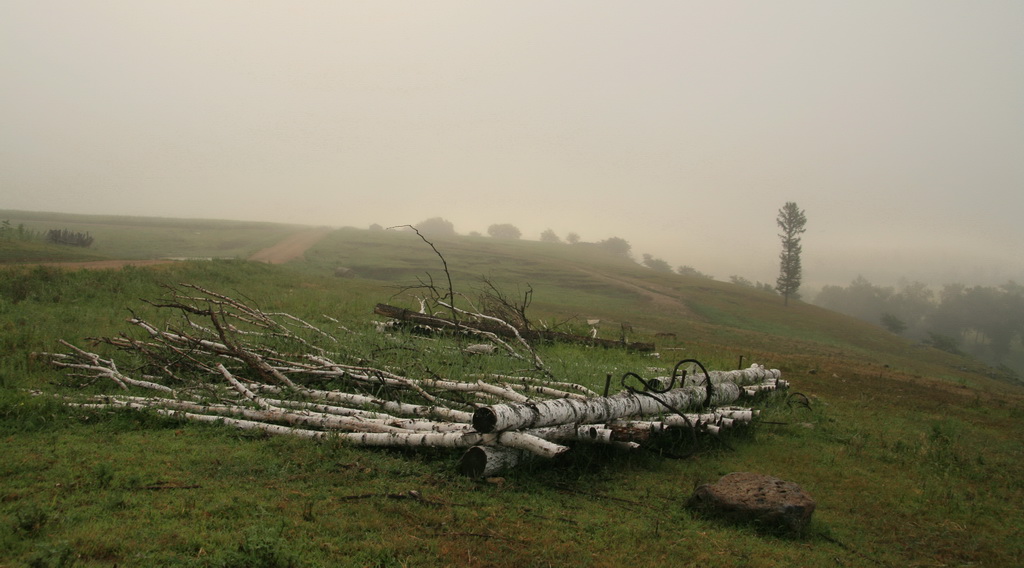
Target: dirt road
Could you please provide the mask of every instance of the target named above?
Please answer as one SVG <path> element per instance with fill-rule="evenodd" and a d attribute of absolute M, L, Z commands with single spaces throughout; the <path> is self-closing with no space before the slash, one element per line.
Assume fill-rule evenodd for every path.
<path fill-rule="evenodd" d="M 332 230 L 327 228 L 319 228 L 299 232 L 289 236 L 279 243 L 275 245 L 262 250 L 250 256 L 248 260 L 276 264 L 281 264 L 300 257 L 311 247 L 327 235 Z"/>

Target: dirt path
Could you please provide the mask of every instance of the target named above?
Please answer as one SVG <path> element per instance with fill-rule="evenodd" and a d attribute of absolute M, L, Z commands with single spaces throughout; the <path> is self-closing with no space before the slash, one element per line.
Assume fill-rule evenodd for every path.
<path fill-rule="evenodd" d="M 613 276 L 577 267 L 581 271 L 601 280 L 606 281 L 638 293 L 649 299 L 659 310 L 683 316 L 692 319 L 700 319 L 689 307 L 686 303 L 679 299 L 675 291 L 640 280 L 623 276 Z"/>
<path fill-rule="evenodd" d="M 295 233 L 277 244 L 262 250 L 250 256 L 248 260 L 273 264 L 281 264 L 300 257 L 311 247 L 327 235 L 332 230 L 327 228 L 318 228 Z"/>

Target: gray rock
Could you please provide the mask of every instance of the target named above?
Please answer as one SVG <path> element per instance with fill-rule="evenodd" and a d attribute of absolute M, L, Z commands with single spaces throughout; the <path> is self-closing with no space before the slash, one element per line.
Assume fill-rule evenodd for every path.
<path fill-rule="evenodd" d="M 687 506 L 705 513 L 739 522 L 758 524 L 764 528 L 794 532 L 801 532 L 809 523 L 816 506 L 814 499 L 795 483 L 762 474 L 745 472 L 734 472 L 724 476 L 715 483 L 699 486 L 688 501 Z"/>

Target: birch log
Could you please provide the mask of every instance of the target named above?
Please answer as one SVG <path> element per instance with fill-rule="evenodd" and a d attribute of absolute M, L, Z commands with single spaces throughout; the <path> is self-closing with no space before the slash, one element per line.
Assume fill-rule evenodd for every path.
<path fill-rule="evenodd" d="M 474 412 L 472 422 L 475 429 L 480 432 L 496 432 L 577 423 L 601 423 L 624 417 L 664 413 L 670 409 L 682 410 L 697 407 L 704 403 L 707 397 L 706 387 L 688 386 L 652 396 L 644 393 L 625 391 L 610 397 L 597 397 L 585 400 L 573 399 L 553 399 L 530 404 L 503 404 L 481 407 Z M 711 403 L 715 405 L 734 402 L 740 395 L 739 387 L 731 383 L 724 383 L 714 388 Z"/>
<path fill-rule="evenodd" d="M 431 447 L 464 448 L 482 444 L 496 444 L 501 437 L 473 432 L 342 432 L 304 429 L 257 421 L 163 409 L 157 408 L 154 412 L 165 415 L 200 422 L 221 423 L 245 430 L 256 430 L 275 435 L 284 435 L 315 439 L 336 439 L 347 445 L 379 447 Z"/>
<path fill-rule="evenodd" d="M 134 316 L 127 321 L 145 331 L 146 339 L 106 338 L 99 341 L 148 359 L 157 376 L 130 377 L 111 360 L 62 342 L 72 352 L 64 354 L 42 353 L 55 365 L 86 376 L 110 380 L 120 388 L 156 391 L 157 396 L 106 396 L 68 403 L 94 408 L 150 408 L 161 414 L 283 435 L 335 439 L 351 445 L 468 448 L 459 469 L 475 476 L 493 474 L 532 456 L 555 457 L 567 451 L 574 442 L 602 443 L 620 447 L 638 447 L 638 442 L 671 428 L 688 428 L 713 433 L 736 422 L 750 421 L 755 413 L 745 409 L 704 407 L 728 404 L 743 396 L 786 387 L 779 371 L 754 365 L 747 369 L 684 375 L 679 387 L 663 393 L 658 385 L 678 384 L 678 364 L 673 376 L 641 381 L 650 393 L 630 389 L 606 398 L 577 383 L 556 380 L 546 371 L 543 378 L 495 374 L 471 376 L 469 382 L 434 376 L 427 378 L 404 377 L 387 366 L 366 366 L 361 358 L 349 356 L 358 366 L 331 361 L 338 340 L 309 323 L 285 314 L 268 314 L 211 291 L 189 285 L 181 285 L 192 292 L 172 288 L 171 299 L 149 304 L 182 311 L 184 323 L 162 329 Z M 548 340 L 560 338 L 516 327 L 481 314 L 458 323 L 404 311 L 393 316 L 442 326 L 448 323 L 465 332 L 471 323 L 486 337 L 502 332 L 504 337 L 513 337 L 532 353 L 538 371 L 543 365 L 526 340 Z M 312 386 L 325 380 L 344 390 L 318 390 Z M 330 350 L 311 343 L 325 338 L 333 342 Z M 200 325 L 194 316 L 208 317 L 211 325 Z M 381 305 L 378 314 L 396 309 Z M 310 341 L 294 333 L 312 334 Z"/>
<path fill-rule="evenodd" d="M 627 417 L 660 414 L 669 411 L 676 412 L 696 408 L 704 405 L 717 406 L 730 403 L 745 395 L 751 395 L 763 390 L 774 390 L 780 381 L 780 371 L 773 369 L 767 370 L 756 365 L 746 370 L 710 373 L 712 387 L 709 401 L 707 386 L 689 385 L 662 393 L 644 393 L 628 390 L 609 397 L 594 397 L 586 399 L 554 399 L 533 403 L 491 405 L 479 408 L 473 413 L 472 424 L 478 432 L 495 432 L 566 424 L 599 423 Z M 750 385 L 755 380 L 763 381 L 758 384 Z"/>
<path fill-rule="evenodd" d="M 531 458 L 531 453 L 519 449 L 497 446 L 473 446 L 468 449 L 460 459 L 457 470 L 460 474 L 473 478 L 489 477 L 513 468 Z"/>

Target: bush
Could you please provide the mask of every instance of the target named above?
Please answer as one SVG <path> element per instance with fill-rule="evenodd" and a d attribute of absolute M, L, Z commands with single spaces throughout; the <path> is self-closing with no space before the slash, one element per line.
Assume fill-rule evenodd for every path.
<path fill-rule="evenodd" d="M 598 243 L 598 245 L 609 252 L 628 256 L 631 250 L 631 246 L 629 242 L 619 237 L 612 237 Z"/>
<path fill-rule="evenodd" d="M 518 228 L 511 224 L 493 224 L 488 229 L 488 234 L 494 238 L 515 240 L 521 238 L 521 232 Z"/>
<path fill-rule="evenodd" d="M 940 350 L 954 354 L 963 355 L 959 348 L 959 342 L 955 338 L 945 335 L 933 332 L 928 332 L 928 339 L 924 340 L 924 343 Z"/>
<path fill-rule="evenodd" d="M 434 217 L 418 223 L 415 227 L 419 232 L 426 236 L 435 237 L 455 236 L 456 232 L 453 223 L 440 217 Z"/>
<path fill-rule="evenodd" d="M 540 242 L 559 243 L 563 242 L 552 229 L 548 229 L 541 233 L 540 238 Z"/>

